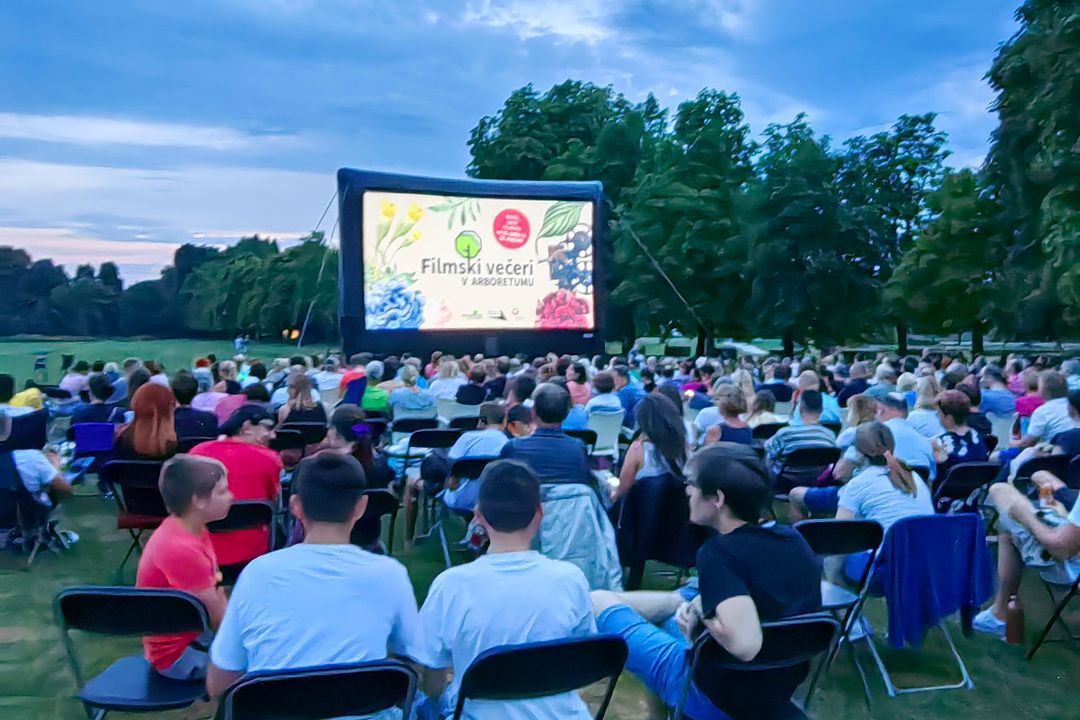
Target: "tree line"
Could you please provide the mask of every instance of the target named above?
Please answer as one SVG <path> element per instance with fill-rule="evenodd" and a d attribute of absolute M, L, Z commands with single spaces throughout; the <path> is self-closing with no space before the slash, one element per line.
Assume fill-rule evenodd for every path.
<path fill-rule="evenodd" d="M 613 88 L 569 80 L 541 93 L 530 85 L 511 93 L 498 113 L 482 118 L 470 133 L 470 177 L 533 180 L 598 180 L 604 185 L 609 241 L 597 248 L 611 300 L 606 312 L 606 335 L 617 339 L 676 330 L 705 342 L 711 337 L 782 337 L 789 352 L 797 342 L 840 343 L 870 339 L 905 344 L 908 331 L 942 334 L 969 332 L 977 350 L 988 333 L 1007 339 L 1075 339 L 1080 335 L 1080 22 L 1069 2 L 1026 0 L 1017 13 L 1021 29 L 1001 46 L 986 77 L 998 95 L 993 107 L 999 118 L 986 163 L 979 169 L 949 169 L 948 140 L 932 113 L 903 115 L 888 130 L 839 142 L 816 133 L 803 115 L 752 136 L 736 94 L 710 89 L 670 110 L 651 95 L 635 104 Z M 319 339 L 335 336 L 337 293 L 333 271 L 314 287 L 324 248 L 320 235 L 281 252 L 273 241 L 249 237 L 224 252 L 185 244 L 160 279 L 123 288 L 110 262 L 97 271 L 81 266 L 73 279 L 47 261 L 31 262 L 22 251 L 0 248 L 0 278 L 19 277 L 15 293 L 0 299 L 0 324 L 24 328 L 13 332 L 69 332 L 77 334 L 231 333 L 241 329 L 272 336 L 301 322 L 309 300 L 317 298 L 310 332 Z"/>

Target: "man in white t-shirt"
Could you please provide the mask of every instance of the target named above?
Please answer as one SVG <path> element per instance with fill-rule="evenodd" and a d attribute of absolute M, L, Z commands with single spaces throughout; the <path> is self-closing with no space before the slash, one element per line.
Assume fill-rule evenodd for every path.
<path fill-rule="evenodd" d="M 476 517 L 491 539 L 488 553 L 471 563 L 447 570 L 434 580 L 420 614 L 422 641 L 418 662 L 432 669 L 427 674 L 428 702 L 421 717 L 440 717 L 452 713 L 464 672 L 481 652 L 499 646 L 589 636 L 597 632 L 587 582 L 581 570 L 569 563 L 547 558 L 530 548 L 542 521 L 539 479 L 526 464 L 506 460 L 490 464 L 482 475 Z M 544 698 L 504 702 L 468 700 L 463 717 L 473 720 L 585 720 L 592 716 L 576 691 Z M 447 689 L 447 670 L 453 670 L 453 680 Z"/>
<path fill-rule="evenodd" d="M 245 568 L 232 592 L 224 617 L 211 645 L 206 687 L 212 696 L 221 696 L 234 681 L 246 673 L 378 660 L 391 656 L 418 658 L 417 611 L 413 590 L 405 567 L 393 558 L 372 554 L 349 543 L 351 529 L 367 508 L 366 481 L 361 464 L 353 457 L 335 453 L 319 453 L 299 463 L 289 508 L 305 529 L 304 543 L 258 557 Z M 384 717 L 401 717 L 390 710 Z"/>

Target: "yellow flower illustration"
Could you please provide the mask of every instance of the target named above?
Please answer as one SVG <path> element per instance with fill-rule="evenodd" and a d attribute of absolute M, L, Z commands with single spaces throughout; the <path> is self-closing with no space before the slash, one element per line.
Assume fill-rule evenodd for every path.
<path fill-rule="evenodd" d="M 385 201 L 381 203 L 381 213 L 384 217 L 388 219 L 393 218 L 396 213 L 396 207 L 393 203 Z"/>
<path fill-rule="evenodd" d="M 409 206 L 408 211 L 408 217 L 411 222 L 415 223 L 423 216 L 423 211 L 418 205 L 414 203 Z"/>

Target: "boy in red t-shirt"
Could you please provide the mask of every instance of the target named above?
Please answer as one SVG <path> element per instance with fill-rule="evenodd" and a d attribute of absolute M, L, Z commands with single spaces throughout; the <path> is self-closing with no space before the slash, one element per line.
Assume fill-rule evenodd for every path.
<path fill-rule="evenodd" d="M 136 586 L 142 588 L 159 588 L 185 591 L 202 601 L 207 609 L 212 627 L 216 629 L 224 614 L 227 598 L 218 584 L 221 577 L 206 523 L 225 518 L 234 498 L 229 490 L 226 468 L 218 460 L 181 454 L 164 463 L 159 482 L 159 489 L 170 514 L 152 534 L 143 551 L 138 566 Z M 191 645 L 200 638 L 197 632 L 149 637 L 143 639 L 145 657 L 161 675 L 178 680 L 200 679 L 206 676 L 207 652 Z"/>

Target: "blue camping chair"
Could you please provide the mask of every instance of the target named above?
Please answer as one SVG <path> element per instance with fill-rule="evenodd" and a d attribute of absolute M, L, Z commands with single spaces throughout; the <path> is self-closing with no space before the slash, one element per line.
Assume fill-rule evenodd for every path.
<path fill-rule="evenodd" d="M 221 703 L 220 717 L 224 720 L 263 720 L 267 718 L 289 718 L 293 720 L 309 720 L 345 716 L 366 716 L 395 707 L 402 708 L 402 717 L 410 717 L 418 683 L 416 671 L 405 662 L 388 659 L 379 661 L 278 671 L 257 672 L 243 676 L 228 689 Z"/>
<path fill-rule="evenodd" d="M 204 680 L 178 681 L 160 676 L 142 655 L 124 657 L 115 661 L 103 672 L 88 680 L 84 678 L 70 634 L 71 630 L 115 636 L 144 636 L 192 632 L 209 633 L 209 616 L 203 603 L 190 594 L 173 590 L 104 586 L 84 586 L 67 589 L 59 593 L 54 602 L 54 611 L 70 666 L 76 682 L 79 698 L 91 720 L 101 720 L 110 711 L 159 714 L 165 711 L 186 708 L 206 695 Z"/>
<path fill-rule="evenodd" d="M 541 698 L 573 691 L 604 679 L 609 680 L 607 689 L 594 720 L 603 720 L 618 678 L 624 667 L 628 653 L 625 641 L 617 636 L 601 635 L 592 637 L 529 643 L 491 648 L 481 653 L 464 673 L 457 698 L 454 720 L 462 718 L 466 701 L 470 699 L 506 701 Z"/>

